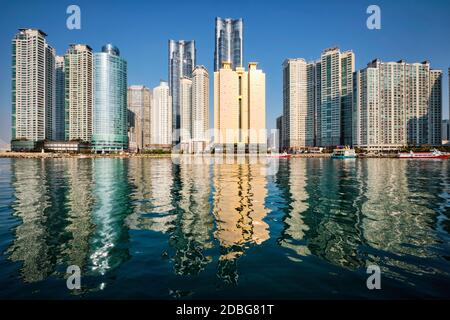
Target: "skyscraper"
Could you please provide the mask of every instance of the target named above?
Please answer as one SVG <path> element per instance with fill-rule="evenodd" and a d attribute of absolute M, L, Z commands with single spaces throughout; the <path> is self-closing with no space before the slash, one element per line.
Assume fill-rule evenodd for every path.
<path fill-rule="evenodd" d="M 219 71 L 214 73 L 214 134 L 216 147 L 221 149 L 225 145 L 227 152 L 235 152 L 227 148 L 242 147 L 252 149 L 254 152 L 256 148 L 266 148 L 267 142 L 265 128 L 265 74 L 256 68 L 257 63 L 249 63 L 249 70 L 247 71 L 243 68 L 237 68 L 233 71 L 229 62 L 224 62 L 222 67 Z"/>
<path fill-rule="evenodd" d="M 91 142 L 93 129 L 93 76 L 93 55 L 92 50 L 88 45 L 80 44 L 71 44 L 65 55 L 65 140 L 79 140 L 87 142 Z"/>
<path fill-rule="evenodd" d="M 65 64 L 63 56 L 56 56 L 55 61 L 55 105 L 53 117 L 53 122 L 54 126 L 53 130 L 54 136 L 54 140 L 60 141 L 65 140 L 65 70 Z"/>
<path fill-rule="evenodd" d="M 442 144 L 447 145 L 449 144 L 450 140 L 450 122 L 447 118 L 446 120 L 442 120 Z"/>
<path fill-rule="evenodd" d="M 193 148 L 192 151 L 196 153 L 204 151 L 209 141 L 209 101 L 209 77 L 207 69 L 203 66 L 195 66 L 192 77 L 192 120 L 191 124 Z"/>
<path fill-rule="evenodd" d="M 151 123 L 152 133 L 151 137 L 152 145 L 163 145 L 167 146 L 172 144 L 172 98 L 171 99 L 168 83 L 164 81 L 161 81 L 159 86 L 155 87 L 153 90 L 153 99 L 152 106 Z"/>
<path fill-rule="evenodd" d="M 309 79 L 314 76 L 313 69 L 304 59 L 287 59 L 283 64 L 283 118 L 285 122 L 283 127 L 284 133 L 283 149 L 300 149 L 305 147 L 314 146 L 314 124 L 315 112 L 314 87 L 314 82 Z"/>
<path fill-rule="evenodd" d="M 168 63 L 169 67 L 169 82 L 170 94 L 172 98 L 172 129 L 175 133 L 172 135 L 173 143 L 176 144 L 180 141 L 179 131 L 181 125 L 180 104 L 179 92 L 180 88 L 180 82 L 183 77 L 191 78 L 193 69 L 196 64 L 196 56 L 195 41 L 175 40 L 169 40 L 169 48 L 168 52 L 169 59 Z"/>
<path fill-rule="evenodd" d="M 278 142 L 277 140 L 278 146 L 278 150 L 272 150 L 280 152 L 283 150 L 284 150 L 283 139 L 283 116 L 280 116 L 276 118 L 276 124 L 277 134 Z"/>
<path fill-rule="evenodd" d="M 223 19 L 219 17 L 216 17 L 215 24 L 215 45 L 214 68 L 215 72 L 219 71 L 223 64 L 223 62 L 230 62 L 233 70 L 243 66 L 243 22 L 242 18 L 236 19 Z"/>
<path fill-rule="evenodd" d="M 196 66 L 192 74 L 192 78 L 182 78 L 180 87 L 181 121 L 181 148 L 183 152 L 192 153 L 196 153 L 204 151 L 208 141 L 208 126 L 209 118 L 208 114 L 209 104 L 209 78 L 207 70 L 204 66 Z"/>
<path fill-rule="evenodd" d="M 151 143 L 151 114 L 152 92 L 150 89 L 144 86 L 136 85 L 128 87 L 128 117 L 129 139 L 129 149 L 132 151 L 138 151 L 149 147 Z"/>
<path fill-rule="evenodd" d="M 94 53 L 94 108 L 93 139 L 92 139 L 94 151 L 111 152 L 123 151 L 128 149 L 127 92 L 127 63 L 120 55 L 119 49 L 111 44 L 108 44 L 102 47 L 102 52 Z"/>
<path fill-rule="evenodd" d="M 55 64 L 54 60 L 55 54 L 54 49 L 49 46 L 45 39 L 46 35 L 43 31 L 36 29 L 20 29 L 14 37 L 12 41 L 12 140 L 21 139 L 25 139 L 31 141 L 37 141 L 53 138 L 52 123 L 52 114 L 54 106 L 55 90 Z"/>
<path fill-rule="evenodd" d="M 354 54 L 350 51 L 341 53 L 338 48 L 331 48 L 324 50 L 321 56 L 321 102 L 317 112 L 320 113 L 320 120 L 317 124 L 319 128 L 317 129 L 319 134 L 317 143 L 319 146 L 330 147 L 342 144 L 351 145 L 352 141 L 352 134 L 353 74 L 355 67 L 355 59 Z"/>
<path fill-rule="evenodd" d="M 179 93 L 180 103 L 181 125 L 180 131 L 181 149 L 184 152 L 190 152 L 192 127 L 192 79 L 185 77 L 180 80 L 180 89 Z"/>
<path fill-rule="evenodd" d="M 353 117 L 354 121 L 354 145 L 364 149 L 377 151 L 382 150 L 398 149 L 404 146 L 437 145 L 441 145 L 442 81 L 442 72 L 438 70 L 431 70 L 429 62 L 409 64 L 403 61 L 395 62 L 383 62 L 374 59 L 367 67 L 355 73 L 355 84 L 354 88 L 355 105 Z"/>

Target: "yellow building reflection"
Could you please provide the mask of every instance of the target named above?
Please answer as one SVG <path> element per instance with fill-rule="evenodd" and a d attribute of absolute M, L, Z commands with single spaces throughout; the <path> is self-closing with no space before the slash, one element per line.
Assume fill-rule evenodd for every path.
<path fill-rule="evenodd" d="M 245 163 L 241 164 L 215 164 L 213 168 L 214 176 L 214 185 L 215 191 L 213 196 L 214 206 L 213 212 L 216 219 L 217 227 L 215 234 L 222 248 L 228 248 L 235 247 L 235 249 L 221 255 L 221 259 L 233 259 L 243 254 L 244 244 L 260 244 L 269 239 L 269 229 L 267 223 L 262 220 L 268 215 L 268 210 L 265 206 L 265 199 L 267 195 L 267 182 L 266 177 L 263 173 L 263 164 L 252 164 Z"/>

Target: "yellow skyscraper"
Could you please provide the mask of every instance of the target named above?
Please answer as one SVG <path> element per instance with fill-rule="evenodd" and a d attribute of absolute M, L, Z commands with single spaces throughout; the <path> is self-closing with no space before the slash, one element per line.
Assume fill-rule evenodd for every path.
<path fill-rule="evenodd" d="M 257 69 L 257 63 L 249 63 L 248 72 L 243 68 L 238 67 L 232 71 L 230 62 L 224 62 L 221 69 L 214 73 L 214 141 L 217 149 L 241 146 L 251 150 L 266 150 L 267 141 L 266 137 L 265 114 L 265 75 L 262 70 Z"/>

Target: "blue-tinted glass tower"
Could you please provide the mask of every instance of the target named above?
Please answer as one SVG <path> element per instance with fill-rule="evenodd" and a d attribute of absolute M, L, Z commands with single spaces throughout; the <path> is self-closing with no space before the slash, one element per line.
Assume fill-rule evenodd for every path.
<path fill-rule="evenodd" d="M 115 152 L 128 149 L 127 120 L 127 63 L 120 55 L 118 48 L 110 44 L 108 44 L 102 47 L 102 52 L 94 54 L 94 103 L 93 126 L 93 135 L 92 144 L 94 152 Z"/>

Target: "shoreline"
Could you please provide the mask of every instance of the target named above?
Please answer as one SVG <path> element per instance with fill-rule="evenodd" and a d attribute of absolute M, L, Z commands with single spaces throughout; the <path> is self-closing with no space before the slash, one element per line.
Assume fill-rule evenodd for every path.
<path fill-rule="evenodd" d="M 78 159 L 111 158 L 170 158 L 174 156 L 180 156 L 175 154 L 93 154 L 89 153 L 83 154 L 59 153 L 54 153 L 48 152 L 44 153 L 36 152 L 8 152 L 0 151 L 0 158 L 34 159 Z M 325 153 L 323 154 L 293 154 L 289 156 L 292 158 L 331 158 L 331 153 Z M 398 158 L 397 154 L 387 155 L 362 155 L 357 156 L 361 159 L 375 158 L 384 159 L 394 159 Z M 183 155 L 193 157 L 194 155 Z M 205 155 L 208 156 L 215 156 L 213 155 Z M 266 156 L 270 158 L 270 155 Z"/>

